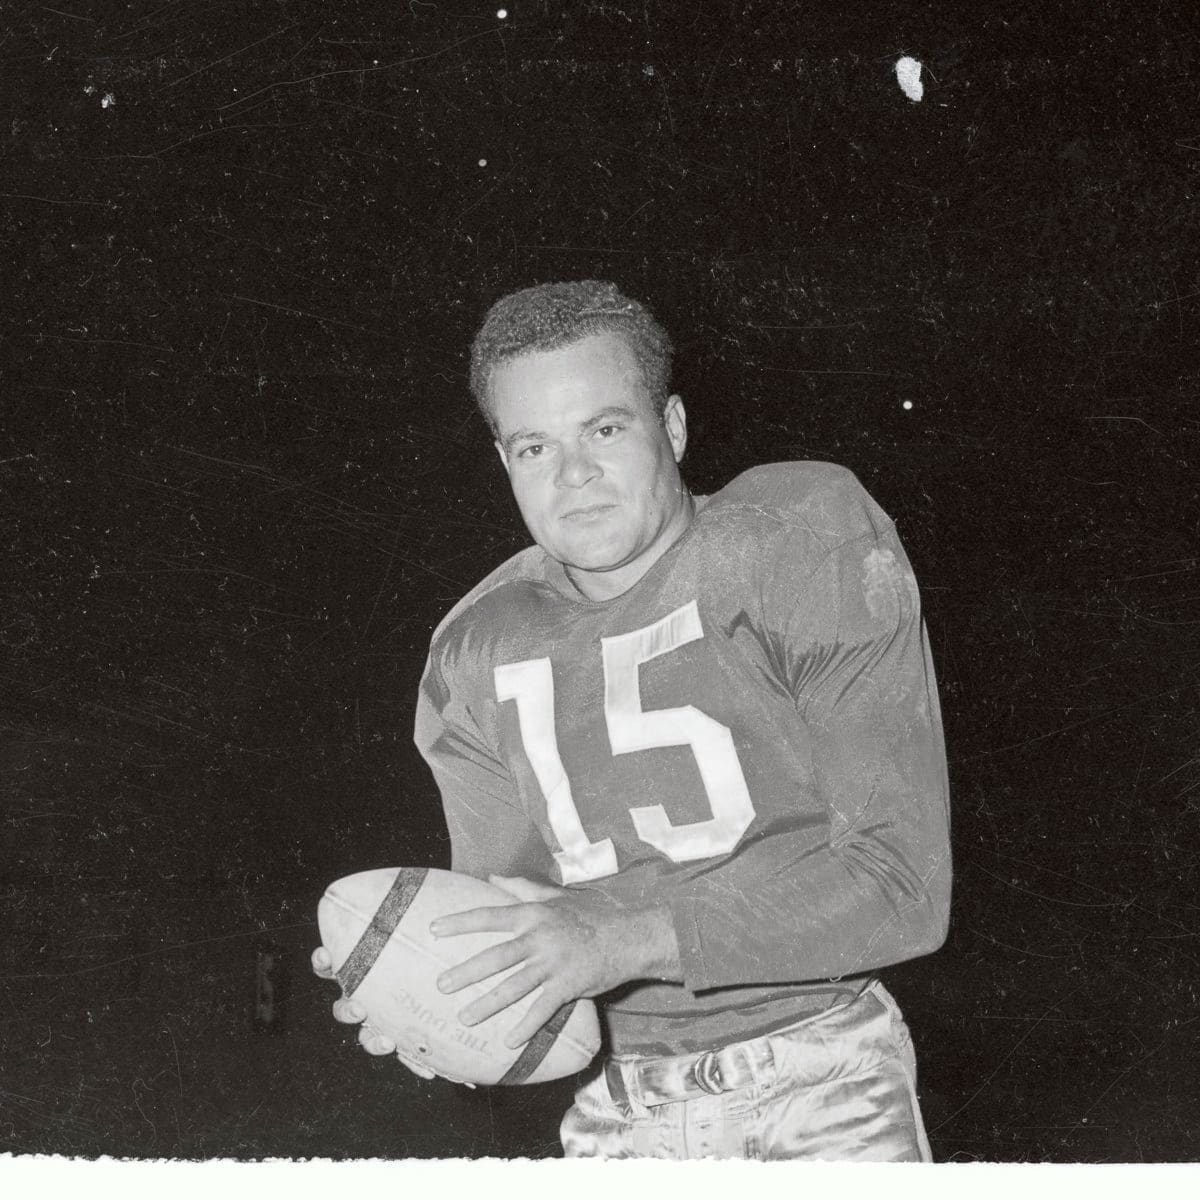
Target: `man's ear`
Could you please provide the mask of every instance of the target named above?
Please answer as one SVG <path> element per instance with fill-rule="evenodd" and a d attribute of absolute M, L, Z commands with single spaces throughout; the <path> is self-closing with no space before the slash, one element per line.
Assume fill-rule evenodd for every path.
<path fill-rule="evenodd" d="M 506 473 L 509 473 L 509 463 L 507 455 L 503 445 L 499 440 L 495 440 L 494 444 Z"/>
<path fill-rule="evenodd" d="M 687 442 L 686 412 L 681 397 L 677 394 L 672 394 L 664 407 L 662 421 L 673 450 L 676 463 L 680 462 L 683 458 Z"/>

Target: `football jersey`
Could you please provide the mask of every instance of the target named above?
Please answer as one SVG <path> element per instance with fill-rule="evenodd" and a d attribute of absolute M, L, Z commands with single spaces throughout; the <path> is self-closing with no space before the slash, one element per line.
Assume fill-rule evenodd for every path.
<path fill-rule="evenodd" d="M 936 685 L 915 580 L 892 523 L 847 469 L 811 462 L 758 466 L 699 503 L 691 525 L 630 590 L 604 602 L 583 598 L 559 564 L 535 545 L 509 559 L 462 599 L 435 631 L 417 705 L 416 740 L 441 790 L 455 871 L 522 876 L 597 891 L 624 905 L 669 905 L 680 951 L 683 982 L 635 981 L 604 997 L 610 1044 L 616 1053 L 682 1054 L 752 1037 L 817 1013 L 858 993 L 876 969 L 933 951 L 945 940 L 951 879 L 947 777 Z"/>

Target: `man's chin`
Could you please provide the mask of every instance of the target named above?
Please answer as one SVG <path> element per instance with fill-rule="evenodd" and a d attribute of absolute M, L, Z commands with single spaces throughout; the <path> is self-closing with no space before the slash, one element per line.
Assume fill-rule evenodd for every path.
<path fill-rule="evenodd" d="M 587 571 L 605 571 L 615 569 L 627 561 L 630 554 L 630 547 L 616 544 L 609 538 L 604 536 L 604 531 L 598 530 L 581 530 L 568 537 L 555 539 L 552 545 L 542 544 L 545 549 L 564 566 Z"/>
<path fill-rule="evenodd" d="M 587 556 L 574 554 L 559 560 L 567 570 L 591 574 L 604 574 L 618 569 L 625 565 L 625 561 L 621 559 L 612 559 L 607 557 Z"/>
<path fill-rule="evenodd" d="M 568 571 L 593 575 L 604 575 L 629 565 L 630 555 L 602 546 L 585 546 L 567 547 L 554 556 Z"/>

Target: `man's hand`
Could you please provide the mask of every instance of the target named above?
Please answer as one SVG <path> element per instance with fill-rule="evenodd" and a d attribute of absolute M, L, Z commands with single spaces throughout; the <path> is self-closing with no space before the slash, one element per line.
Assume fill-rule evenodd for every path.
<path fill-rule="evenodd" d="M 359 1004 L 350 998 L 342 997 L 333 1003 L 332 1010 L 335 1020 L 345 1024 L 361 1024 L 357 1039 L 363 1049 L 375 1057 L 396 1053 L 397 1047 L 395 1043 L 366 1023 L 366 1013 Z M 330 954 L 322 945 L 312 952 L 311 960 L 313 972 L 323 979 L 335 979 Z M 410 1063 L 404 1062 L 409 1069 L 426 1078 L 432 1078 L 433 1072 L 419 1070 Z"/>
<path fill-rule="evenodd" d="M 504 1041 L 512 1049 L 525 1043 L 566 1002 L 597 995 L 635 978 L 679 979 L 679 950 L 668 908 L 625 908 L 592 892 L 567 890 L 518 878 L 491 876 L 490 880 L 522 903 L 474 909 L 434 920 L 429 928 L 437 938 L 482 931 L 510 931 L 514 936 L 444 972 L 438 980 L 439 991 L 452 994 L 469 985 L 516 967 L 490 991 L 462 1009 L 458 1017 L 466 1026 L 475 1025 L 539 989 L 541 993 Z"/>

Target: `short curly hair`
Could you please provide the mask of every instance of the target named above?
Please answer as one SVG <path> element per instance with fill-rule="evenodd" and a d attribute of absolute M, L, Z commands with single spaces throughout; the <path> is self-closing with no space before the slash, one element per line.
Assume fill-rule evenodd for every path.
<path fill-rule="evenodd" d="M 624 295 L 614 283 L 597 279 L 543 284 L 507 294 L 492 305 L 471 344 L 469 387 L 484 418 L 495 433 L 495 423 L 488 404 L 488 391 L 492 370 L 502 362 L 533 352 L 559 349 L 591 335 L 606 332 L 622 335 L 638 362 L 653 407 L 660 418 L 669 397 L 674 346 L 665 329 L 644 305 Z"/>

